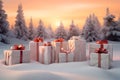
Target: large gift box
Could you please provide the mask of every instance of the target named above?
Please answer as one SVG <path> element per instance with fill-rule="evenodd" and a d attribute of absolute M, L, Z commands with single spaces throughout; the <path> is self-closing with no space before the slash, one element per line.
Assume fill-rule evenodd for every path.
<path fill-rule="evenodd" d="M 96 48 L 100 48 L 101 44 L 95 43 L 89 43 L 88 47 L 89 49 L 89 53 L 88 51 L 89 55 L 88 53 L 88 60 L 90 57 L 90 55 L 92 52 L 93 54 Z M 112 44 L 110 44 L 106 43 L 108 44 L 103 44 L 103 46 L 106 50 L 107 48 L 108 54 L 110 54 L 110 59 L 113 60 L 113 49 Z"/>
<path fill-rule="evenodd" d="M 72 53 L 74 53 L 74 61 L 82 61 L 86 60 L 86 41 L 82 39 L 71 39 L 67 42 L 69 43 L 69 48 L 72 49 Z"/>
<path fill-rule="evenodd" d="M 30 50 L 24 50 L 20 49 L 22 50 L 19 50 L 15 49 L 17 50 L 13 49 L 15 50 L 12 49 L 10 50 L 5 50 L 4 53 L 5 64 L 8 65 L 10 65 L 22 63 L 29 63 L 30 61 Z"/>
<path fill-rule="evenodd" d="M 63 50 L 68 50 L 69 49 L 68 42 L 66 41 L 52 41 L 52 43 L 54 54 L 53 52 L 54 56 L 54 62 L 59 62 L 59 53 L 61 53 L 61 48 L 65 49 Z"/>
<path fill-rule="evenodd" d="M 109 69 L 110 67 L 110 62 L 111 62 L 110 58 L 110 54 L 108 53 L 109 54 L 104 53 L 98 54 L 100 53 L 91 53 L 90 56 L 90 65 L 93 66 L 99 67 L 105 69 Z"/>
<path fill-rule="evenodd" d="M 38 39 L 33 40 L 35 41 L 30 41 L 29 43 L 30 55 L 31 59 L 37 61 L 39 61 L 39 46 L 42 46 L 43 45 L 43 41 L 42 41 Z"/>
<path fill-rule="evenodd" d="M 51 45 L 45 45 L 43 46 L 39 46 L 39 51 L 40 49 L 39 56 L 39 62 L 43 64 L 50 64 L 54 61 L 52 61 L 53 55 L 53 49 Z"/>

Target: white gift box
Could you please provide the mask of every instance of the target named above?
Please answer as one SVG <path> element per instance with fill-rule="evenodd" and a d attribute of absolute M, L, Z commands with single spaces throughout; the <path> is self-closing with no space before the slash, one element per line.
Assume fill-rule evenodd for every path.
<path fill-rule="evenodd" d="M 59 53 L 61 52 L 61 48 L 65 49 L 63 50 L 68 50 L 69 48 L 68 42 L 67 41 L 61 42 L 54 42 L 53 40 L 52 44 L 54 53 L 54 58 L 55 62 L 59 62 Z M 62 45 L 62 46 L 61 47 L 61 45 Z"/>
<path fill-rule="evenodd" d="M 74 58 L 73 60 L 73 53 L 65 54 L 67 53 L 59 53 L 59 61 L 60 63 L 67 62 L 73 62 Z"/>
<path fill-rule="evenodd" d="M 43 64 L 51 64 L 52 62 L 52 55 L 53 57 L 52 52 L 52 46 L 39 46 L 39 51 L 40 49 L 39 56 L 39 62 Z"/>
<path fill-rule="evenodd" d="M 22 63 L 29 63 L 30 61 L 30 50 L 5 50 L 4 53 L 5 64 L 8 65 L 10 65 Z"/>
<path fill-rule="evenodd" d="M 30 41 L 29 43 L 30 55 L 31 59 L 37 61 L 39 61 L 39 46 L 42 46 L 44 44 L 42 42 L 38 42 Z"/>
<path fill-rule="evenodd" d="M 100 48 L 100 44 L 94 43 L 89 43 L 88 48 L 89 46 L 89 51 L 88 60 L 90 55 L 90 54 L 95 52 L 96 49 Z M 110 55 L 111 62 L 113 59 L 113 49 L 112 44 L 104 44 L 104 49 L 106 49 Z"/>
<path fill-rule="evenodd" d="M 72 49 L 72 53 L 74 53 L 74 61 L 82 61 L 86 60 L 86 41 L 84 40 L 78 39 L 80 40 L 71 40 L 67 41 L 69 42 L 69 48 Z"/>
<path fill-rule="evenodd" d="M 99 68 L 108 69 L 110 68 L 110 62 L 111 62 L 110 58 L 110 54 L 103 53 L 101 54 L 95 53 L 91 53 L 90 56 L 90 63 L 88 63 L 92 66 L 101 67 Z M 100 59 L 99 57 L 100 55 Z"/>

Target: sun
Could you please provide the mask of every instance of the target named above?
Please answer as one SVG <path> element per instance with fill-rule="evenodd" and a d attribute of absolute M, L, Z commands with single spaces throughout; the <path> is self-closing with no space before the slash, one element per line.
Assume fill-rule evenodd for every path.
<path fill-rule="evenodd" d="M 60 21 L 55 21 L 54 25 L 57 27 L 60 26 Z"/>

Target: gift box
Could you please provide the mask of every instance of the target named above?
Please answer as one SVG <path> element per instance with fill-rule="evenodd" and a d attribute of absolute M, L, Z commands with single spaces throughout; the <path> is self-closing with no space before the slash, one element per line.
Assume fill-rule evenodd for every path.
<path fill-rule="evenodd" d="M 61 48 L 65 49 L 63 50 L 68 50 L 69 49 L 68 42 L 67 41 L 59 42 L 54 41 L 52 42 L 53 50 L 54 54 L 53 52 L 54 56 L 54 62 L 57 62 L 58 64 L 59 60 L 59 53 L 61 52 Z"/>
<path fill-rule="evenodd" d="M 30 41 L 29 43 L 30 55 L 31 59 L 37 61 L 39 61 L 39 46 L 43 46 L 43 42 L 38 40 L 34 41 Z"/>
<path fill-rule="evenodd" d="M 54 61 L 52 61 L 53 54 L 52 49 L 53 51 L 52 46 L 45 45 L 43 46 L 39 46 L 39 51 L 40 49 L 39 56 L 39 62 L 43 64 L 50 64 Z"/>
<path fill-rule="evenodd" d="M 74 60 L 73 54 L 74 55 L 75 54 L 71 53 L 59 53 L 59 63 L 68 62 L 73 62 Z"/>
<path fill-rule="evenodd" d="M 24 50 L 24 47 L 23 49 L 21 48 L 22 49 L 14 48 L 13 50 L 13 48 L 10 50 L 5 50 L 4 53 L 5 64 L 8 65 L 10 65 L 22 63 L 29 63 L 30 61 L 30 50 Z"/>
<path fill-rule="evenodd" d="M 108 53 L 109 54 L 104 53 L 98 54 L 100 53 L 91 53 L 90 56 L 90 63 L 88 63 L 92 66 L 101 67 L 99 68 L 108 69 L 110 68 L 110 62 L 111 62 L 110 58 L 110 54 Z"/>
<path fill-rule="evenodd" d="M 88 61 L 90 58 L 90 54 L 95 52 L 96 47 L 97 48 L 100 48 L 101 45 L 97 43 L 89 43 L 88 46 Z M 110 58 L 112 62 L 113 58 L 113 49 L 112 44 L 103 44 L 104 48 L 107 49 L 108 53 L 109 55 L 110 53 Z"/>
<path fill-rule="evenodd" d="M 72 53 L 74 53 L 74 61 L 82 61 L 86 60 L 86 41 L 81 39 L 77 40 L 79 39 L 75 40 L 77 39 L 73 39 L 68 41 L 69 45 L 69 48 L 72 49 Z"/>

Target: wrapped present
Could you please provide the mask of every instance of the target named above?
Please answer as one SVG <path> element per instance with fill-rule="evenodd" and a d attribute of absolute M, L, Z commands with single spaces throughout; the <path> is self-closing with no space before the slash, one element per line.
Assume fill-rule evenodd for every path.
<path fill-rule="evenodd" d="M 107 40 L 99 40 L 101 41 L 96 41 L 96 43 L 89 43 L 88 48 L 89 50 L 88 55 L 88 59 L 90 59 L 90 54 L 93 53 L 94 53 L 95 49 L 98 48 L 102 47 L 106 49 L 107 49 L 108 53 L 109 55 L 110 53 L 110 59 L 113 60 L 113 49 L 112 44 L 109 44 Z M 102 45 L 101 46 L 101 44 L 102 44 Z"/>
<path fill-rule="evenodd" d="M 63 50 L 68 50 L 69 49 L 68 42 L 66 41 L 61 40 L 63 41 L 56 41 L 56 40 L 52 42 L 53 49 L 54 53 L 54 58 L 55 62 L 59 62 L 59 53 L 61 52 L 61 48 L 65 49 Z"/>
<path fill-rule="evenodd" d="M 49 44 L 44 44 L 44 46 L 40 46 L 39 48 L 40 52 L 39 53 L 39 62 L 43 64 L 51 64 L 53 62 L 52 59 L 53 56 L 52 49 L 53 51 L 52 46 L 48 45 Z"/>
<path fill-rule="evenodd" d="M 74 61 L 82 61 L 86 60 L 86 41 L 81 39 L 78 40 L 75 39 L 67 41 L 69 42 L 69 48 L 74 50 L 71 51 L 73 52 L 71 53 L 74 53 Z"/>
<path fill-rule="evenodd" d="M 5 64 L 8 65 L 10 65 L 22 63 L 26 63 L 30 62 L 30 50 L 25 50 L 25 47 L 22 45 L 15 45 L 11 47 L 11 50 L 5 50 L 4 53 Z"/>
<path fill-rule="evenodd" d="M 99 49 L 94 52 L 96 53 L 91 53 L 90 56 L 90 64 L 91 66 L 95 66 L 105 69 L 109 69 L 110 68 L 110 64 L 111 60 L 110 59 L 110 55 L 106 49 L 99 48 Z"/>
<path fill-rule="evenodd" d="M 34 40 L 29 42 L 30 54 L 32 60 L 40 61 L 39 60 L 39 46 L 42 46 L 43 44 L 43 39 L 41 38 L 35 38 Z"/>

